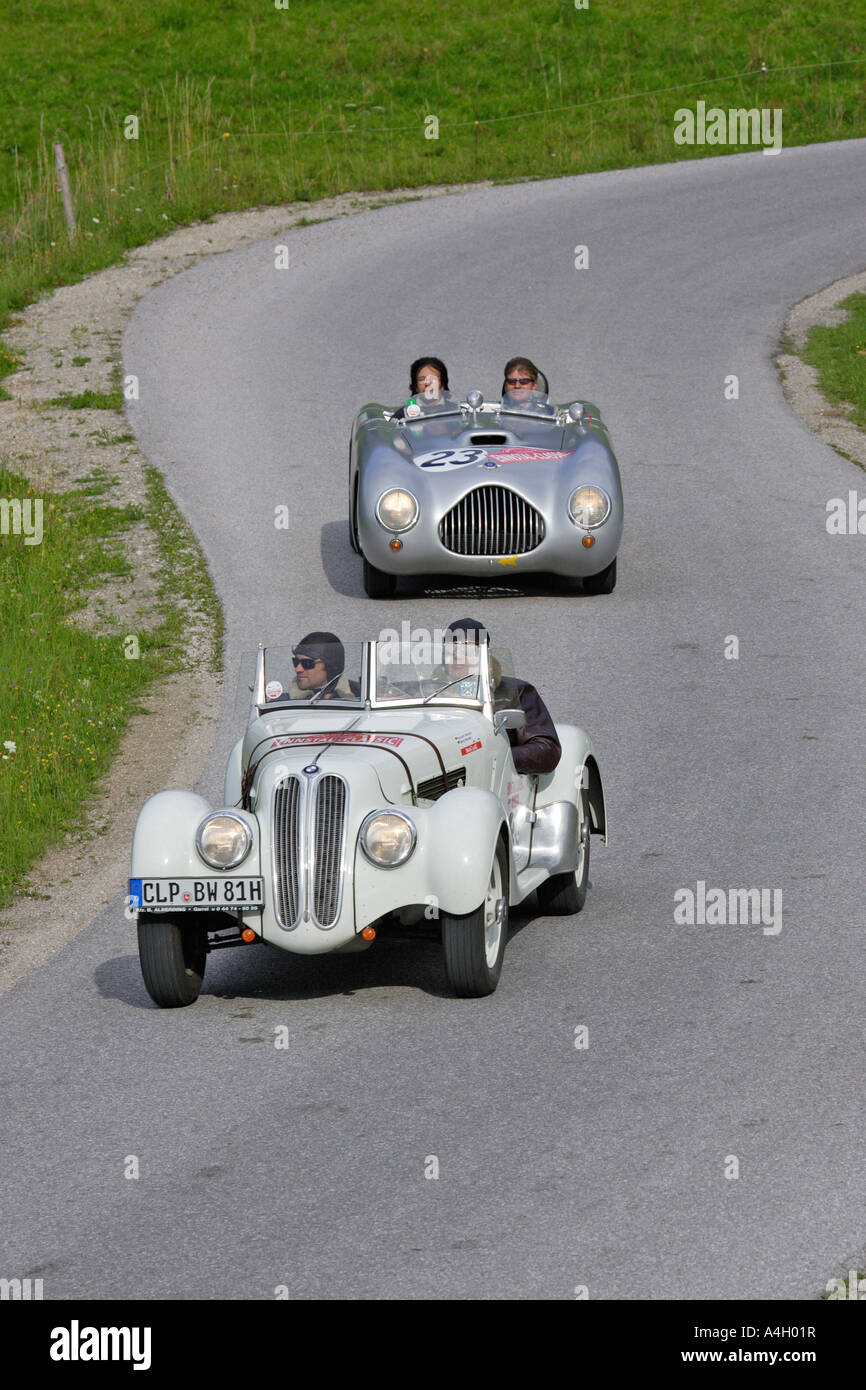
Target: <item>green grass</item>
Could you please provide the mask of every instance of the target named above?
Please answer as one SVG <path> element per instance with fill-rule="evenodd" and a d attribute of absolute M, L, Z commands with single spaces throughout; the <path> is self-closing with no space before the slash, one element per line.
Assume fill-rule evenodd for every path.
<path fill-rule="evenodd" d="M 45 402 L 46 405 L 53 406 L 67 407 L 73 409 L 90 409 L 121 410 L 123 406 L 122 392 L 118 389 L 109 393 L 88 389 L 79 393 L 66 392 Z"/>
<path fill-rule="evenodd" d="M 212 627 L 211 667 L 218 667 L 222 624 L 202 558 L 188 528 L 151 469 L 147 516 L 158 521 L 164 576 L 158 597 L 159 622 L 150 633 L 138 632 L 131 615 L 129 632 L 107 634 L 77 627 L 74 616 L 103 581 L 121 578 L 130 572 L 123 548 L 127 530 L 142 514 L 135 506 L 114 507 L 109 498 L 113 479 L 96 469 L 75 491 L 43 495 L 42 544 L 26 545 L 22 534 L 0 534 L 0 589 L 4 598 L 0 643 L 0 908 L 27 887 L 26 876 L 34 860 L 66 831 L 82 832 L 81 808 L 90 799 L 96 780 L 107 771 L 136 699 L 157 677 L 184 666 L 190 611 L 205 612 Z M 0 498 L 36 499 L 29 481 L 0 466 Z M 124 639 L 130 633 L 139 637 L 139 659 L 127 659 Z M 174 565 L 181 577 L 176 584 L 169 577 Z"/>
<path fill-rule="evenodd" d="M 190 0 L 152 0 L 145 6 L 118 5 L 115 0 L 5 0 L 4 31 L 7 71 L 0 95 L 0 233 L 6 263 L 0 278 L 0 320 L 45 288 L 82 276 L 171 228 L 228 209 L 362 190 L 490 178 L 509 181 L 716 154 L 720 148 L 673 145 L 674 111 L 702 99 L 721 106 L 781 106 L 786 144 L 866 134 L 866 2 L 829 8 L 798 0 L 774 8 L 759 0 L 696 7 L 692 0 L 607 0 L 576 11 L 572 0 L 544 0 L 503 11 L 500 0 L 415 0 L 409 9 L 399 0 L 291 0 L 285 11 L 264 0 L 223 0 L 217 7 Z M 67 244 L 51 148 L 56 139 L 64 144 L 80 227 L 73 246 Z M 424 139 L 425 117 L 439 118 L 439 139 Z M 124 138 L 126 117 L 139 117 L 138 139 Z"/>
<path fill-rule="evenodd" d="M 839 307 L 849 312 L 845 321 L 832 327 L 815 326 L 810 330 L 805 347 L 800 354 L 804 360 L 818 370 L 821 389 L 830 402 L 842 406 L 849 405 L 851 421 L 866 431 L 866 293 L 855 293 L 841 302 Z"/>

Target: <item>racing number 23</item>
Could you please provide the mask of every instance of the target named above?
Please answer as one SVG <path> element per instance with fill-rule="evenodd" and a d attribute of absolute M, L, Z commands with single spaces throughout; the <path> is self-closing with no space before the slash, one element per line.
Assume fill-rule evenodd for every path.
<path fill-rule="evenodd" d="M 424 468 L 445 468 L 458 467 L 478 461 L 485 456 L 485 451 L 480 448 L 466 448 L 462 449 L 442 449 L 428 453 L 414 460 L 418 466 Z"/>

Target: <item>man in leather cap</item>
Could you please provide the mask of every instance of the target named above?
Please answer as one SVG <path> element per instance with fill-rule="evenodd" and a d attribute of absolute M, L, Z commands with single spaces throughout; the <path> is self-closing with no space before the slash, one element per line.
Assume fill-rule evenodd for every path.
<path fill-rule="evenodd" d="M 559 762 L 562 750 L 550 715 L 538 692 L 533 685 L 521 679 L 497 675 L 498 663 L 491 661 L 491 673 L 497 681 L 493 694 L 496 708 L 521 708 L 527 717 L 524 728 L 507 730 L 515 768 L 521 774 L 553 772 Z M 461 634 L 461 642 L 468 648 L 479 643 L 479 634 L 486 631 L 483 624 L 471 618 L 457 619 L 449 625 L 448 632 Z"/>
<path fill-rule="evenodd" d="M 356 693 L 353 687 L 356 683 L 349 682 L 343 674 L 345 665 L 345 650 L 339 638 L 331 632 L 317 631 L 307 635 L 293 648 L 292 659 L 295 675 L 290 690 L 290 699 L 304 699 L 325 688 L 325 693 L 320 697 L 324 700 Z"/>

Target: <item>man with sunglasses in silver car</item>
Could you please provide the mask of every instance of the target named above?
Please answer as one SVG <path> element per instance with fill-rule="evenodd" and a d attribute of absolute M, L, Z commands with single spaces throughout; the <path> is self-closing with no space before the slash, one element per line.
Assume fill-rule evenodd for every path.
<path fill-rule="evenodd" d="M 547 393 L 548 387 L 547 379 L 529 359 L 522 357 L 514 357 L 505 365 L 502 392 L 504 398 L 507 394 L 513 403 L 520 404 L 529 401 L 535 392 Z"/>

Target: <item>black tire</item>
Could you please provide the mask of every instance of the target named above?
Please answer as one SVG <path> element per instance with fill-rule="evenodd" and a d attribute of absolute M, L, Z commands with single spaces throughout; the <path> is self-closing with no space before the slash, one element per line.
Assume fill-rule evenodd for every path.
<path fill-rule="evenodd" d="M 201 990 L 207 955 L 207 931 L 193 922 L 194 914 L 169 915 L 138 913 L 138 938 L 140 962 L 145 985 L 150 996 L 157 1005 L 164 1008 L 183 1007 L 195 1001 Z"/>
<path fill-rule="evenodd" d="M 584 577 L 583 582 L 584 593 L 591 595 L 609 594 L 614 590 L 616 583 L 617 560 L 615 556 L 610 564 L 602 571 L 594 575 Z"/>
<path fill-rule="evenodd" d="M 578 802 L 578 816 L 580 855 L 576 870 L 553 875 L 539 885 L 536 891 L 539 905 L 544 915 L 573 915 L 581 911 L 585 903 L 589 876 L 591 825 L 586 793 L 581 789 Z"/>
<path fill-rule="evenodd" d="M 395 576 L 380 571 L 370 564 L 366 557 L 363 560 L 363 583 L 365 592 L 368 597 L 374 599 L 380 599 L 392 597 L 395 593 L 397 581 Z"/>
<path fill-rule="evenodd" d="M 361 554 L 360 542 L 357 529 L 357 518 L 358 490 L 359 486 L 357 476 L 356 477 L 351 497 L 350 506 L 349 526 L 350 532 L 350 543 L 352 548 L 357 554 Z"/>
<path fill-rule="evenodd" d="M 441 913 L 440 920 L 445 966 L 449 983 L 458 997 L 471 998 L 483 997 L 494 992 L 500 978 L 508 931 L 508 898 L 509 888 L 507 856 L 504 844 L 500 838 L 491 868 L 490 885 L 484 901 L 475 911 L 462 915 Z"/>

